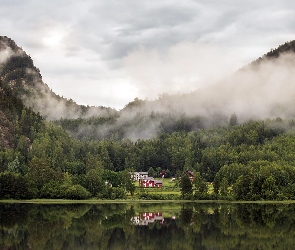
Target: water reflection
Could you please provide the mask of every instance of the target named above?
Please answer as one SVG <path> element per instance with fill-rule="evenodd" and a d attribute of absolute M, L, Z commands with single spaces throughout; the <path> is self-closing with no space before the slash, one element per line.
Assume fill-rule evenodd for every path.
<path fill-rule="evenodd" d="M 163 216 L 162 212 L 142 212 L 137 215 L 139 216 L 134 216 L 132 219 L 132 224 L 135 225 L 146 226 L 151 223 L 160 222 L 160 224 L 164 224 L 165 222 L 165 220 Z"/>
<path fill-rule="evenodd" d="M 107 204 L 93 205 L 89 204 L 59 205 L 11 204 L 0 204 L 0 249 L 293 249 L 294 245 L 295 223 L 295 204 L 196 204 L 192 203 L 186 204 Z"/>

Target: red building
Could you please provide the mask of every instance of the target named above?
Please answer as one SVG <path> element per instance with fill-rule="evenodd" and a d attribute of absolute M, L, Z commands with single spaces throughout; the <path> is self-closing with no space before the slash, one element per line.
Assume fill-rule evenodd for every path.
<path fill-rule="evenodd" d="M 163 181 L 161 180 L 155 180 L 153 177 L 149 177 L 144 179 L 139 180 L 139 186 L 144 187 L 162 187 L 163 185 Z"/>

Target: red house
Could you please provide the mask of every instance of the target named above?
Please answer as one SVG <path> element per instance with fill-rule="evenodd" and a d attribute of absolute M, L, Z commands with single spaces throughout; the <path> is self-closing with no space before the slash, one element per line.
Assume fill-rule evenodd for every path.
<path fill-rule="evenodd" d="M 152 177 L 147 177 L 147 178 L 139 180 L 139 186 L 144 187 L 162 187 L 163 185 L 163 181 L 161 180 L 156 180 Z"/>

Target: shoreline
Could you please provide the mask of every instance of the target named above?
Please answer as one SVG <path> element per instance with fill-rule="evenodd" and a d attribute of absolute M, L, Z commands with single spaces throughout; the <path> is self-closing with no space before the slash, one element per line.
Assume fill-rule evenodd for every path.
<path fill-rule="evenodd" d="M 210 203 L 215 204 L 213 203 L 222 204 L 295 204 L 295 200 L 291 200 L 275 201 L 271 200 L 267 201 L 238 201 L 216 200 L 76 200 L 54 199 L 33 199 L 31 200 L 0 200 L 0 203 L 6 203 L 33 204 L 113 204 L 118 204 L 147 203 L 155 203 L 153 204 L 162 203 L 200 203 L 198 204 Z"/>

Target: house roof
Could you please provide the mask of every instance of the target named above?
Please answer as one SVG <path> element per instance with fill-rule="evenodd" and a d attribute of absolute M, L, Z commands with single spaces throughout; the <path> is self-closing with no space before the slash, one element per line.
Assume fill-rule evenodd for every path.
<path fill-rule="evenodd" d="M 152 177 L 144 177 L 146 178 L 142 179 L 142 181 L 153 180 L 155 179 Z"/>

